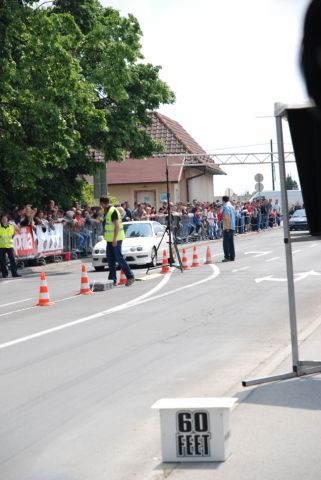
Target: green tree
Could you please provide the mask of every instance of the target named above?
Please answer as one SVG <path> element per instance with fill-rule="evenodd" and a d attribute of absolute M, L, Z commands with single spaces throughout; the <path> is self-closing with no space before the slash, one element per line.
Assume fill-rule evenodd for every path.
<path fill-rule="evenodd" d="M 292 178 L 291 174 L 287 174 L 286 181 L 286 186 L 287 190 L 296 190 L 298 189 L 298 185 L 296 181 L 292 179 Z"/>
<path fill-rule="evenodd" d="M 97 0 L 56 0 L 49 9 L 37 8 L 32 0 L 0 0 L 0 205 L 28 202 L 40 204 L 52 197 L 62 204 L 68 205 L 84 191 L 85 176 L 93 173 L 98 166 L 89 152 L 89 147 L 97 149 L 104 153 L 106 160 L 123 160 L 126 150 L 139 157 L 159 151 L 161 147 L 146 134 L 142 127 L 149 124 L 147 112 L 175 99 L 168 86 L 159 79 L 159 67 L 143 64 L 140 43 L 141 32 L 137 20 L 132 16 L 124 18 L 111 8 L 103 8 Z"/>

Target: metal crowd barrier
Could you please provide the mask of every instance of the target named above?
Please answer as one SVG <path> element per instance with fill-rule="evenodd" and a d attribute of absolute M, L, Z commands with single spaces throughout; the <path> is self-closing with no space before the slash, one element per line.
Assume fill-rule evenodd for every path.
<path fill-rule="evenodd" d="M 64 226 L 64 252 L 70 252 L 72 256 L 76 256 L 80 254 L 85 255 L 89 255 L 92 251 L 94 246 L 98 241 L 98 237 L 103 234 L 102 224 L 94 223 L 90 225 L 86 225 L 79 228 L 71 223 L 65 223 Z"/>

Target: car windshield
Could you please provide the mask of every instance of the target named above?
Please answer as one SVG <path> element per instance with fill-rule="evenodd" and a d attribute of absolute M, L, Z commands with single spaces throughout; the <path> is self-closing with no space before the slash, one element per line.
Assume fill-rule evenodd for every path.
<path fill-rule="evenodd" d="M 139 223 L 129 224 L 124 223 L 124 230 L 126 238 L 152 237 L 152 229 L 150 224 L 148 223 Z"/>
<path fill-rule="evenodd" d="M 296 210 L 293 214 L 293 217 L 306 217 L 306 213 L 305 209 L 298 209 L 300 210 Z"/>

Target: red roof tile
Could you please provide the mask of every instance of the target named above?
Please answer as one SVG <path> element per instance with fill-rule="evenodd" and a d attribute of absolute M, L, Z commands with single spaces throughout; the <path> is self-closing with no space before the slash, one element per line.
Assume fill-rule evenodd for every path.
<path fill-rule="evenodd" d="M 169 154 L 180 153 L 206 154 L 205 150 L 201 147 L 181 125 L 168 117 L 157 112 L 151 112 L 153 124 L 152 127 L 148 127 L 146 130 L 154 139 L 164 142 L 165 152 Z"/>
<path fill-rule="evenodd" d="M 164 144 L 164 150 L 168 156 L 150 157 L 143 159 L 137 159 L 127 158 L 123 163 L 111 162 L 108 163 L 108 184 L 115 184 L 144 183 L 156 183 L 165 182 L 166 158 L 171 166 L 169 169 L 169 181 L 178 183 L 184 157 L 182 156 L 174 157 L 175 154 L 185 154 L 206 155 L 205 151 L 188 133 L 179 123 L 157 112 L 151 112 L 152 125 L 145 130 L 156 140 Z M 216 174 L 223 174 L 224 172 L 213 161 L 209 161 L 207 157 L 195 157 L 196 166 L 206 166 L 207 173 Z M 192 158 L 188 161 L 193 162 Z"/>

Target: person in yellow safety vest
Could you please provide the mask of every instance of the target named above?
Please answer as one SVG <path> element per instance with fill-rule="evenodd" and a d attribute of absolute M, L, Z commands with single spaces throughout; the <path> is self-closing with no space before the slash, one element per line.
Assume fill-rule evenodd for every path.
<path fill-rule="evenodd" d="M 10 262 L 10 266 L 11 272 L 13 277 L 22 277 L 18 274 L 14 254 L 14 249 L 13 236 L 15 235 L 16 231 L 15 227 L 12 224 L 8 223 L 8 217 L 6 214 L 2 214 L 0 218 L 0 263 L 2 275 L 3 279 L 8 277 L 7 259 L 6 258 L 7 254 Z"/>
<path fill-rule="evenodd" d="M 115 207 L 110 204 L 109 198 L 105 197 L 101 197 L 100 202 L 105 214 L 103 223 L 104 229 L 104 237 L 107 243 L 106 254 L 107 252 L 107 261 L 109 268 L 109 279 L 113 281 L 115 286 L 117 283 L 116 264 L 117 262 L 127 277 L 126 286 L 129 286 L 133 284 L 135 280 L 134 275 L 122 254 L 122 242 L 125 238 L 125 235 L 120 212 Z"/>

